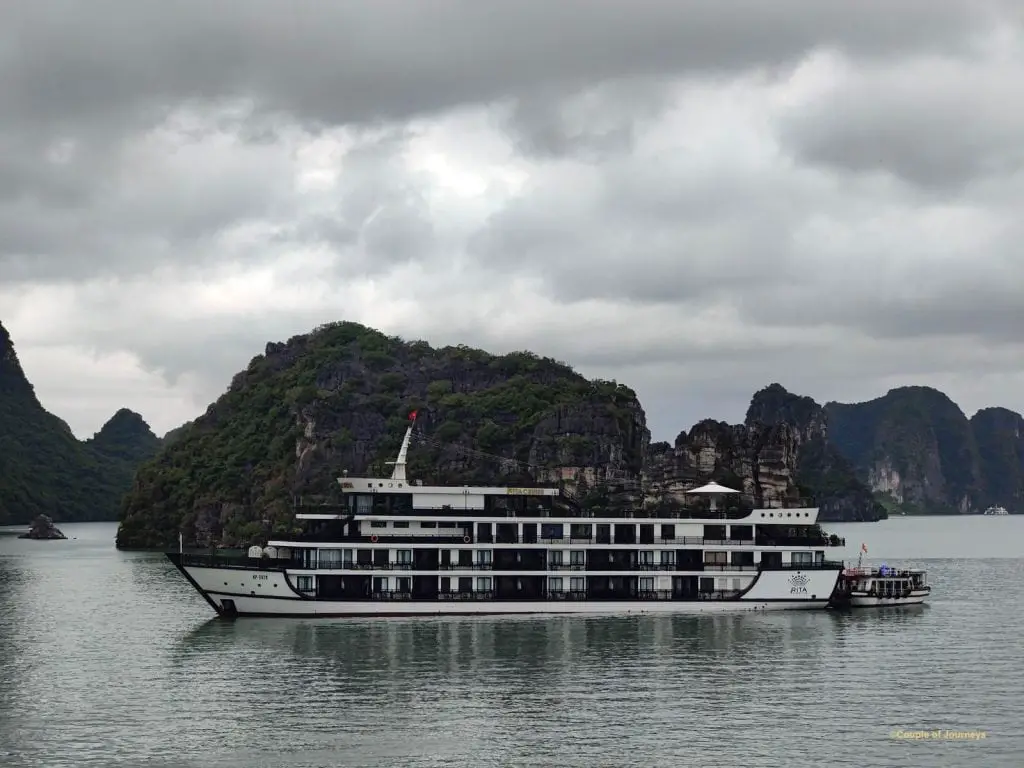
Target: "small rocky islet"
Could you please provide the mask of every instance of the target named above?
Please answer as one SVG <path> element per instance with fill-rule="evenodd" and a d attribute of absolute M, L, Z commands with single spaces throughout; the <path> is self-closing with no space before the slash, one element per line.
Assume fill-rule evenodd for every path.
<path fill-rule="evenodd" d="M 38 515 L 32 522 L 29 531 L 17 537 L 21 539 L 46 540 L 64 540 L 68 538 L 58 529 L 51 518 L 45 515 Z"/>

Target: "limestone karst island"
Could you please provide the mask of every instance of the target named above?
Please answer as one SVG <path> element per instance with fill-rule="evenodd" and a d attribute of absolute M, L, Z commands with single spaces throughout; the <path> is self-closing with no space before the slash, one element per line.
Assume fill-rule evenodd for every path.
<path fill-rule="evenodd" d="M 271 343 L 232 379 L 229 390 L 196 419 L 158 439 L 140 415 L 121 409 L 94 437 L 79 441 L 60 418 L 45 411 L 19 364 L 13 341 L 0 325 L 0 524 L 30 525 L 42 515 L 56 523 L 117 519 L 119 548 L 177 548 L 180 533 L 191 546 L 241 547 L 290 532 L 295 499 L 330 499 L 341 467 L 353 474 L 384 474 L 399 447 L 410 413 L 416 410 L 419 439 L 409 449 L 409 473 L 437 483 L 553 483 L 571 489 L 585 508 L 617 510 L 641 506 L 670 510 L 684 490 L 710 480 L 741 490 L 746 504 L 772 506 L 804 499 L 821 508 L 820 521 L 878 520 L 890 514 L 972 514 L 997 505 L 1016 511 L 1024 494 L 1024 418 L 1004 408 L 985 408 L 969 418 L 946 395 L 927 387 L 902 387 L 864 404 L 821 404 L 774 384 L 754 393 L 742 425 L 705 420 L 680 433 L 673 444 L 650 441 L 643 406 L 625 383 L 588 380 L 564 364 L 526 352 L 498 356 L 464 346 L 433 348 L 423 341 L 406 341 L 342 321 L 280 343 Z"/>

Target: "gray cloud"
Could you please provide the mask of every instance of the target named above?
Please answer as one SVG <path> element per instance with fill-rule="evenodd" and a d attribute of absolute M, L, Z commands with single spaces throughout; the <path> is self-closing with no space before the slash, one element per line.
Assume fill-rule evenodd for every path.
<path fill-rule="evenodd" d="M 891 174 L 921 188 L 956 191 L 976 178 L 997 174 L 1011 176 L 1024 169 L 1024 103 L 1021 99 L 1020 57 L 995 54 L 970 60 L 924 58 L 913 60 L 902 66 L 871 66 L 849 74 L 821 97 L 792 111 L 781 128 L 785 141 L 800 159 L 847 171 Z"/>
<path fill-rule="evenodd" d="M 609 0 L 566 0 L 555 5 L 537 0 L 498 4 L 445 0 L 417 6 L 398 0 L 359 4 L 296 0 L 285 10 L 270 0 L 218 5 L 186 0 L 176 3 L 93 1 L 21 3 L 5 14 L 5 62 L 0 81 L 16 119 L 58 123 L 83 116 L 96 120 L 145 107 L 152 110 L 187 99 L 251 98 L 269 111 L 282 111 L 331 124 L 397 118 L 468 102 L 485 101 L 551 83 L 588 83 L 622 76 L 691 71 L 731 71 L 793 62 L 817 45 L 837 46 L 865 56 L 888 56 L 909 50 L 940 51 L 961 47 L 969 34 L 990 24 L 990 11 L 1004 3 L 980 0 L 907 0 L 874 13 L 854 4 L 814 4 L 785 0 L 768 5 L 752 0 L 724 5 L 678 0 L 646 0 L 625 4 Z"/>
<path fill-rule="evenodd" d="M 1007 0 L 908 0 L 876 9 L 853 3 L 564 0 L 558 3 L 401 2 L 171 3 L 94 1 L 17 3 L 0 31 L 0 308 L 42 397 L 86 435 L 117 396 L 165 430 L 201 411 L 264 344 L 343 317 L 437 344 L 465 342 L 504 352 L 528 347 L 638 388 L 658 437 L 670 437 L 700 417 L 741 418 L 751 392 L 773 379 L 822 399 L 869 398 L 900 382 L 947 385 L 967 410 L 995 403 L 1019 408 L 1023 263 L 1017 256 L 1023 119 L 1015 97 L 1024 72 L 1019 9 Z M 78 406 L 55 348 L 95 356 Z"/>

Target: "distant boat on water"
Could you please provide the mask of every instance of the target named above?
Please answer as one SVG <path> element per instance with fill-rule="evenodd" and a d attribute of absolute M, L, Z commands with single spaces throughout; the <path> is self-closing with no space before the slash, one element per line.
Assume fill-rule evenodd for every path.
<path fill-rule="evenodd" d="M 1004 507 L 1000 506 L 989 506 L 983 513 L 983 515 L 988 516 L 1005 516 L 1009 514 L 1009 513 Z"/>

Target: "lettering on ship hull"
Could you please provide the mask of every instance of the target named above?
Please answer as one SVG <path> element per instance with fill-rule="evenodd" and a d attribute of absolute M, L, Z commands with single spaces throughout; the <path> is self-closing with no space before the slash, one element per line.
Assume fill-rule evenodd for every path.
<path fill-rule="evenodd" d="M 807 590 L 806 586 L 809 582 L 811 578 L 806 575 L 798 572 L 789 578 L 790 590 L 790 595 L 803 595 L 807 594 Z"/>

